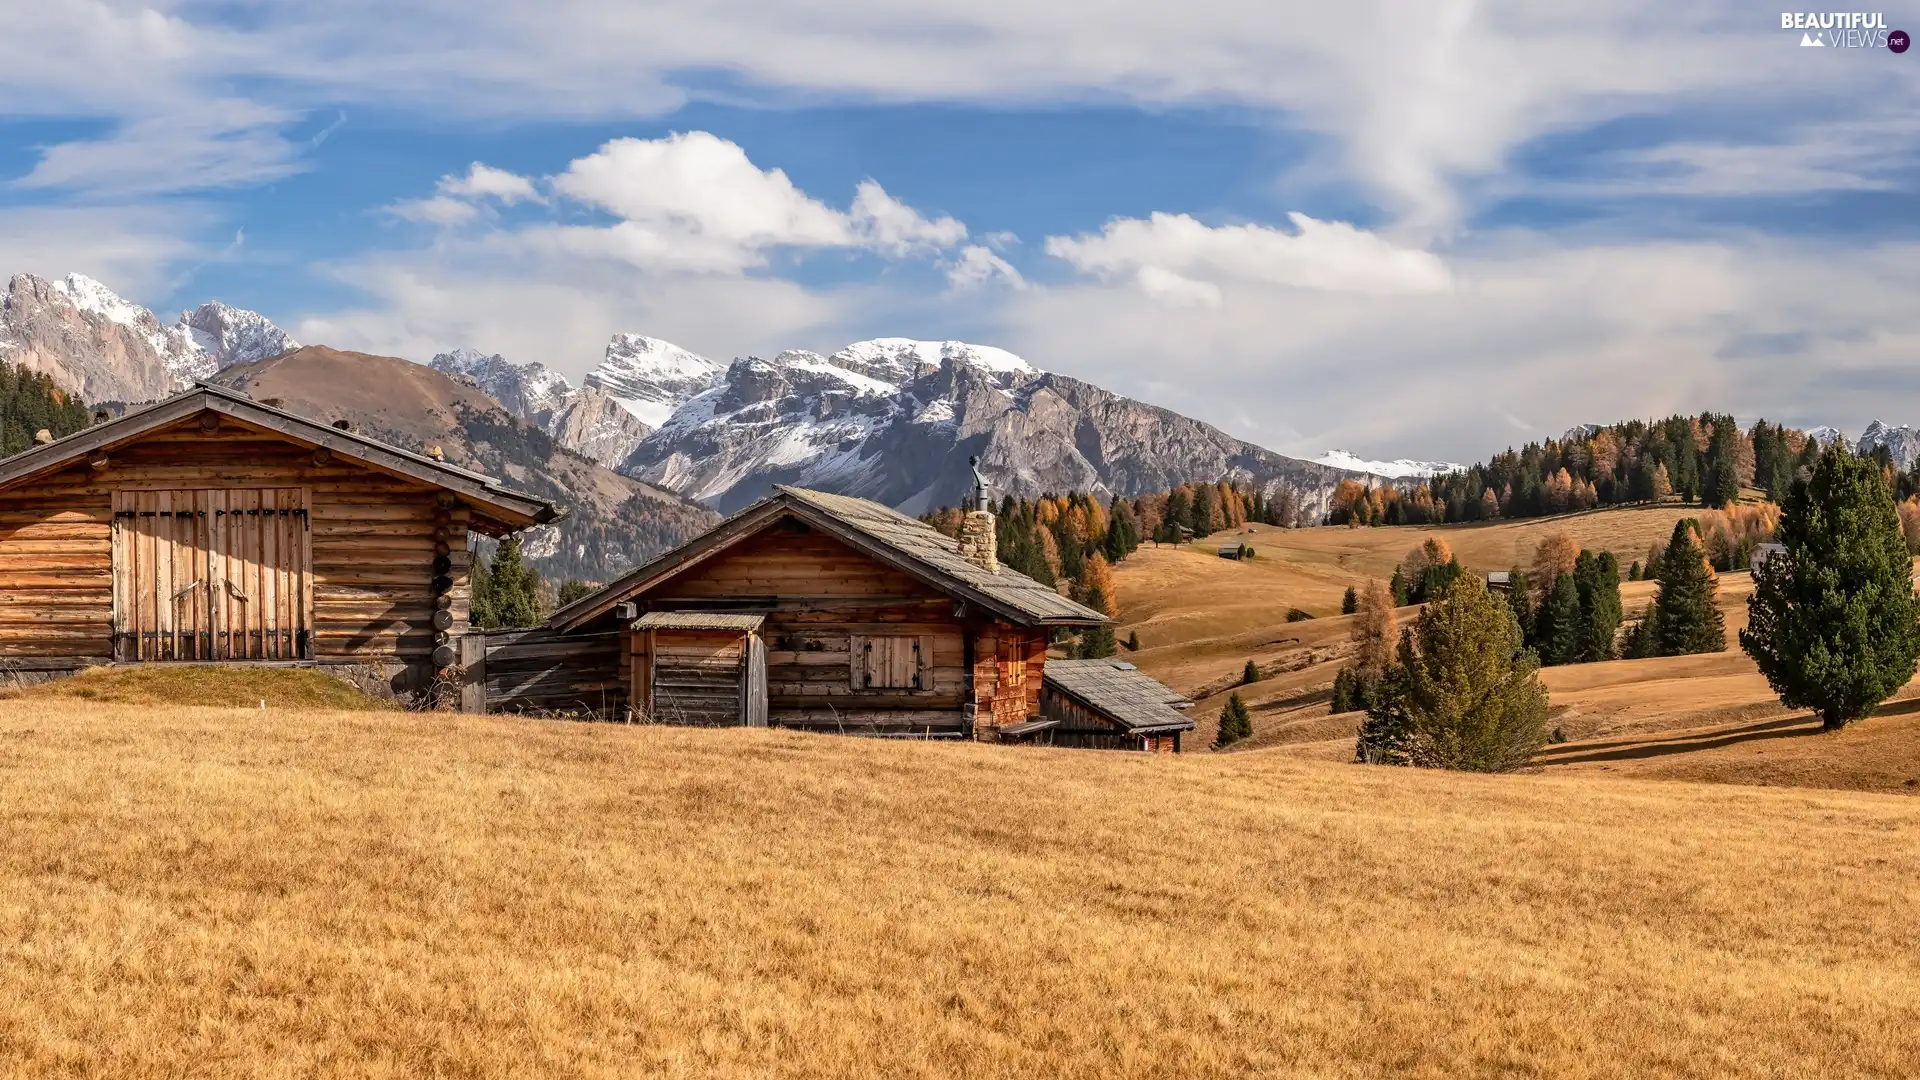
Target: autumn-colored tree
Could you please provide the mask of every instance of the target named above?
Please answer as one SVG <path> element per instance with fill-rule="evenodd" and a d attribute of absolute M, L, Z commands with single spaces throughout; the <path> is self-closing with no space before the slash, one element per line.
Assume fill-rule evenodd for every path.
<path fill-rule="evenodd" d="M 1481 517 L 1486 520 L 1494 520 L 1500 516 L 1500 510 L 1498 497 L 1491 488 L 1483 490 L 1481 501 Z"/>
<path fill-rule="evenodd" d="M 1665 463 L 1660 463 L 1655 466 L 1652 476 L 1651 496 L 1656 501 L 1665 499 L 1673 495 L 1673 485 Z"/>
<path fill-rule="evenodd" d="M 1391 662 L 1398 633 L 1393 596 L 1386 585 L 1377 579 L 1370 579 L 1358 602 L 1356 614 L 1350 633 L 1355 646 L 1356 668 L 1369 680 L 1380 678 Z"/>
<path fill-rule="evenodd" d="M 1580 549 L 1570 535 L 1564 532 L 1555 532 L 1543 538 L 1536 550 L 1528 577 L 1529 584 L 1534 592 L 1534 602 L 1537 606 L 1551 593 L 1559 576 L 1573 572 L 1577 562 Z"/>
<path fill-rule="evenodd" d="M 1097 596 L 1103 605 L 1095 609 L 1111 617 L 1118 615 L 1112 570 L 1104 556 L 1098 551 L 1084 559 L 1080 574 L 1076 580 L 1073 589 L 1074 598 L 1090 607 L 1094 606 L 1092 600 Z"/>

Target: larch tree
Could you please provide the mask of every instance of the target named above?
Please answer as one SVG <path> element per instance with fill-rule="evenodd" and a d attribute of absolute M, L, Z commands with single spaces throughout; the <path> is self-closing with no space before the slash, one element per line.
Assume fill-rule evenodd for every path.
<path fill-rule="evenodd" d="M 1738 637 L 1785 705 L 1816 710 L 1829 731 L 1866 716 L 1913 677 L 1920 654 L 1920 605 L 1912 586 L 1912 561 L 1891 496 L 1875 463 L 1837 447 L 1822 456 L 1807 483 L 1794 486 L 1776 537 L 1785 549 L 1760 564 L 1749 601 L 1749 625 Z"/>
<path fill-rule="evenodd" d="M 1352 625 L 1351 636 L 1355 646 L 1355 667 L 1362 678 L 1368 681 L 1377 681 L 1392 662 L 1396 639 L 1398 635 L 1394 599 L 1386 586 L 1377 579 L 1371 579 L 1356 606 L 1357 617 Z"/>
<path fill-rule="evenodd" d="M 1564 532 L 1555 532 L 1543 538 L 1537 547 L 1528 577 L 1535 604 L 1545 603 L 1560 576 L 1571 573 L 1575 569 L 1580 549 L 1570 535 Z"/>

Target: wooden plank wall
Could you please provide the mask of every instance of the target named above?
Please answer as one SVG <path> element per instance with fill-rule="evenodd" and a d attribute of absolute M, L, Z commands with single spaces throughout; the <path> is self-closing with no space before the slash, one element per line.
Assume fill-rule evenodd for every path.
<path fill-rule="evenodd" d="M 696 726 L 737 726 L 745 724 L 744 678 L 746 658 L 746 636 L 739 632 L 658 630 L 653 633 L 651 700 L 650 718 L 656 722 Z"/>
<path fill-rule="evenodd" d="M 950 597 L 817 531 L 791 532 L 777 526 L 736 545 L 644 598 L 652 609 L 725 608 L 724 600 L 769 613 L 760 633 L 766 644 L 771 721 L 806 726 L 927 723 L 958 726 L 966 696 L 965 627 Z M 932 660 L 923 689 L 856 689 L 851 678 L 853 639 L 857 635 L 924 639 Z"/>
<path fill-rule="evenodd" d="M 320 660 L 426 662 L 433 647 L 431 580 L 435 541 L 436 490 L 333 458 L 322 465 L 311 452 L 265 432 L 227 421 L 210 433 L 192 419 L 112 451 L 100 469 L 83 462 L 0 495 L 0 660 L 41 657 L 108 659 L 112 654 L 110 624 L 113 583 L 111 548 L 112 493 L 116 490 L 303 487 L 310 495 L 315 655 Z M 456 597 L 465 606 L 465 565 L 459 567 Z M 459 610 L 454 625 L 464 628 L 467 612 Z"/>
<path fill-rule="evenodd" d="M 628 692 L 616 673 L 623 639 L 619 632 L 560 634 L 544 628 L 478 632 L 474 636 L 484 641 L 483 673 L 485 690 L 484 709 L 490 712 L 557 713 L 615 718 L 623 714 Z M 473 704 L 474 698 L 463 694 L 463 702 Z"/>

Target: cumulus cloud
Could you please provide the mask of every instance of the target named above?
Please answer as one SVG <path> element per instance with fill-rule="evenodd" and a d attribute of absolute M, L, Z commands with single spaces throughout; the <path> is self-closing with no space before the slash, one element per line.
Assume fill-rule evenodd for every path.
<path fill-rule="evenodd" d="M 839 210 L 800 190 L 780 168 L 760 169 L 737 143 L 697 130 L 656 139 L 620 138 L 573 162 L 550 182 L 555 194 L 619 219 L 605 225 L 558 225 L 529 228 L 513 239 L 536 249 L 582 257 L 613 258 L 641 267 L 686 271 L 734 273 L 766 265 L 771 252 L 781 248 L 866 250 L 893 259 L 938 253 L 966 239 L 966 226 L 950 217 L 930 219 L 888 194 L 876 180 L 861 182 L 847 211 Z"/>
<path fill-rule="evenodd" d="M 1222 284 L 1249 282 L 1325 291 L 1378 295 L 1448 291 L 1453 282 L 1445 262 L 1429 251 L 1397 246 L 1379 235 L 1342 222 L 1321 221 L 1299 213 L 1288 214 L 1294 232 L 1253 224 L 1210 227 L 1187 215 L 1155 212 L 1149 219 L 1126 218 L 1111 220 L 1098 234 L 1048 237 L 1046 252 L 1101 280 L 1132 279 L 1150 296 L 1180 305 L 1219 306 L 1223 301 Z"/>
<path fill-rule="evenodd" d="M 476 161 L 471 164 L 466 174 L 445 176 L 437 183 L 437 190 L 442 194 L 453 198 L 476 199 L 491 198 L 507 204 L 524 201 L 543 202 L 530 179 Z"/>
<path fill-rule="evenodd" d="M 976 288 L 998 280 L 1013 289 L 1026 289 L 1027 282 L 1015 267 L 987 247 L 979 245 L 968 245 L 962 249 L 947 271 L 948 284 L 957 291 Z"/>

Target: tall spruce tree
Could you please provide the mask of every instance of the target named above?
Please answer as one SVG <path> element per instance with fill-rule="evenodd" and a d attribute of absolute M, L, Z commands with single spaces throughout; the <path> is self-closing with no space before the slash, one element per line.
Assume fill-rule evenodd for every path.
<path fill-rule="evenodd" d="M 1092 659 L 1111 657 L 1117 652 L 1117 642 L 1113 625 L 1109 622 L 1083 630 L 1079 640 L 1078 657 Z M 1103 585 L 1096 583 L 1089 587 L 1085 601 L 1086 606 L 1098 611 L 1106 611 L 1108 599 Z"/>
<path fill-rule="evenodd" d="M 1724 619 L 1714 602 L 1718 583 L 1704 556 L 1697 534 L 1698 525 L 1692 518 L 1678 521 L 1654 576 L 1660 585 L 1645 630 L 1651 635 L 1650 648 L 1651 655 L 1668 656 L 1725 651 Z"/>
<path fill-rule="evenodd" d="M 1396 607 L 1407 605 L 1409 601 L 1408 586 L 1401 566 L 1396 566 L 1391 577 L 1389 585 L 1390 594 Z"/>
<path fill-rule="evenodd" d="M 1553 586 L 1542 602 L 1536 624 L 1536 637 L 1540 660 L 1543 665 L 1552 666 L 1573 663 L 1579 658 L 1582 624 L 1579 596 L 1575 574 L 1561 574 L 1556 578 Z"/>
<path fill-rule="evenodd" d="M 473 617 L 476 624 L 486 628 L 518 628 L 535 626 L 541 618 L 538 597 L 539 573 L 523 561 L 518 537 L 509 537 L 501 542 L 480 580 L 484 582 L 484 598 L 477 589 L 472 601 Z"/>
<path fill-rule="evenodd" d="M 1614 659 L 1615 641 L 1623 614 L 1619 590 L 1620 578 L 1618 562 L 1611 552 L 1602 552 L 1596 558 L 1583 550 L 1574 574 L 1579 594 L 1580 629 L 1577 662 L 1594 662 Z"/>
<path fill-rule="evenodd" d="M 1750 623 L 1739 639 L 1785 705 L 1816 710 L 1829 731 L 1871 714 L 1874 708 L 1913 677 L 1920 654 L 1920 607 L 1911 584 L 1911 562 L 1892 499 L 1875 464 L 1837 446 L 1823 455 L 1807 484 L 1795 486 L 1775 537 L 1786 549 L 1766 560 L 1755 573 L 1754 591 L 1748 601 Z"/>
<path fill-rule="evenodd" d="M 1353 614 L 1357 609 L 1358 599 L 1356 589 L 1350 585 L 1346 589 L 1343 597 L 1341 609 L 1342 614 Z"/>

